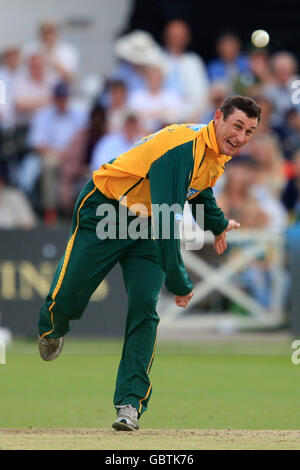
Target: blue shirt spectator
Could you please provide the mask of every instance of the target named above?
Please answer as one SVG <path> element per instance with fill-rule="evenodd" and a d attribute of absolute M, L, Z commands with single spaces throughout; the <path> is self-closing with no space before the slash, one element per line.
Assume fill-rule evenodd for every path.
<path fill-rule="evenodd" d="M 56 106 L 50 106 L 37 112 L 32 121 L 28 136 L 28 143 L 30 147 L 38 148 L 39 147 L 49 147 L 58 150 L 64 150 L 74 136 L 75 133 L 85 125 L 86 121 L 86 115 L 80 110 L 69 107 L 62 113 L 58 110 Z"/>
<path fill-rule="evenodd" d="M 236 74 L 241 75 L 245 74 L 250 72 L 249 68 L 249 64 L 248 57 L 242 54 L 237 56 L 234 62 L 228 63 L 225 62 L 221 59 L 216 59 L 212 60 L 208 66 L 208 71 L 211 81 L 226 80 L 231 80 Z"/>
<path fill-rule="evenodd" d="M 69 102 L 70 92 L 69 88 L 65 83 L 61 82 L 54 87 L 53 92 L 53 104 L 36 112 L 30 126 L 27 142 L 31 152 L 24 157 L 19 168 L 17 178 L 19 187 L 30 196 L 34 190 L 40 176 L 42 180 L 42 198 L 44 201 L 44 207 L 51 206 L 51 209 L 58 203 L 54 200 L 57 193 L 58 176 L 61 170 L 64 154 L 68 146 L 75 135 L 86 123 L 86 115 L 82 110 L 74 109 Z M 43 183 L 47 180 L 47 184 Z"/>
<path fill-rule="evenodd" d="M 239 39 L 234 33 L 226 33 L 219 38 L 217 42 L 217 55 L 219 56 L 208 64 L 208 73 L 211 81 L 226 81 L 231 86 L 232 91 L 237 92 L 242 87 L 249 85 L 253 80 L 252 74 L 248 57 L 241 53 L 241 44 Z"/>

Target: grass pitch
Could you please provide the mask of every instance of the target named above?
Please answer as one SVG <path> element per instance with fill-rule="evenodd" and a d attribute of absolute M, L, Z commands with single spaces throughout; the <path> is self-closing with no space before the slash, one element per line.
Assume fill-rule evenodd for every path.
<path fill-rule="evenodd" d="M 111 428 L 114 412 L 112 401 L 116 374 L 121 351 L 121 342 L 103 340 L 83 341 L 66 338 L 63 354 L 54 362 L 45 363 L 39 358 L 36 342 L 15 342 L 7 353 L 7 365 L 0 365 L 1 426 L 0 431 L 0 448 L 5 449 L 205 449 L 300 449 L 300 412 L 298 403 L 300 390 L 300 367 L 291 363 L 291 340 L 266 341 L 201 341 L 191 344 L 162 342 L 158 347 L 151 374 L 153 391 L 148 410 L 140 419 L 141 431 L 133 433 L 116 433 Z"/>

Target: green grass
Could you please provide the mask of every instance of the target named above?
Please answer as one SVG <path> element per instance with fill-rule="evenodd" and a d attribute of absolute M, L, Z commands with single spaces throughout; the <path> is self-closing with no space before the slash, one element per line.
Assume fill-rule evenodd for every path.
<path fill-rule="evenodd" d="M 299 405 L 300 383 L 300 366 L 292 365 L 290 357 L 290 341 L 264 342 L 202 342 L 197 343 L 181 344 L 163 342 L 159 345 L 151 373 L 153 391 L 148 410 L 141 419 L 141 428 L 160 429 L 267 429 L 294 430 L 299 429 L 300 416 Z M 121 342 L 100 340 L 82 341 L 66 338 L 63 355 L 53 362 L 45 363 L 40 359 L 35 342 L 17 341 L 7 351 L 7 365 L 0 365 L 0 391 L 1 405 L 0 410 L 1 428 L 22 428 L 26 427 L 51 428 L 110 428 L 114 413 L 112 402 L 116 373 L 121 350 Z"/>

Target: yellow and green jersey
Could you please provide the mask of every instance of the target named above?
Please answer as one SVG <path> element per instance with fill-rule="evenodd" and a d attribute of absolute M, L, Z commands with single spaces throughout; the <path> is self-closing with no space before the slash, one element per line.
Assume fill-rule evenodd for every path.
<path fill-rule="evenodd" d="M 179 124 L 168 126 L 156 133 L 143 138 L 132 148 L 110 162 L 103 165 L 93 173 L 93 180 L 95 185 L 107 198 L 116 200 L 130 208 L 133 204 L 136 211 L 139 207 L 140 216 L 152 216 L 152 204 L 159 205 L 166 204 L 170 207 L 174 204 L 179 205 L 182 210 L 187 199 L 195 215 L 197 204 L 204 204 L 204 230 L 211 230 L 216 236 L 227 228 L 228 221 L 216 203 L 212 190 L 213 186 L 224 171 L 224 165 L 231 157 L 219 153 L 213 120 L 208 125 L 192 124 Z M 187 274 L 181 257 L 179 240 L 172 238 L 166 240 L 157 235 L 156 240 L 159 260 L 166 274 L 166 287 L 176 295 L 185 295 L 192 290 L 192 284 Z"/>
<path fill-rule="evenodd" d="M 161 173 L 160 179 L 164 179 L 170 184 L 171 171 L 173 166 L 177 166 L 178 160 L 181 160 L 179 165 L 182 172 L 182 175 L 172 175 L 176 178 L 184 178 L 188 175 L 188 184 L 185 189 L 184 200 L 191 200 L 207 188 L 212 187 L 224 170 L 224 165 L 231 157 L 224 155 L 220 156 L 215 134 L 213 120 L 208 125 L 188 124 L 172 125 L 164 128 L 158 132 L 143 138 L 131 149 L 116 158 L 112 162 L 102 165 L 93 175 L 93 179 L 96 186 L 101 192 L 109 198 L 118 200 L 122 202 L 122 198 L 126 195 L 126 205 L 141 204 L 147 208 L 147 215 L 151 215 L 151 205 L 152 201 L 149 175 L 152 169 L 158 165 L 167 157 L 168 163 L 165 174 Z"/>

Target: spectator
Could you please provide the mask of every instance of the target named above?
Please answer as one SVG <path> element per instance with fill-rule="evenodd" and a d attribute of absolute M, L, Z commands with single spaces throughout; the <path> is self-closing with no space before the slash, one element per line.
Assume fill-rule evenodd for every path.
<path fill-rule="evenodd" d="M 120 132 L 123 128 L 126 117 L 128 113 L 127 102 L 127 89 L 125 83 L 121 80 L 113 80 L 109 82 L 108 89 L 108 95 L 107 116 L 107 120 L 108 132 L 114 133 L 116 132 Z"/>
<path fill-rule="evenodd" d="M 82 129 L 77 132 L 69 145 L 63 154 L 62 158 L 62 162 L 60 188 L 60 194 L 61 208 L 65 214 L 72 214 L 74 203 L 82 187 L 90 176 L 90 164 L 95 146 L 106 133 L 106 111 L 101 105 L 97 104 L 91 108 L 87 125 Z"/>
<path fill-rule="evenodd" d="M 145 86 L 145 70 L 146 66 L 156 64 L 160 60 L 162 52 L 157 43 L 155 42 L 150 34 L 144 31 L 136 30 L 118 39 L 115 44 L 115 53 L 120 62 L 117 68 L 112 75 L 111 78 L 115 80 L 122 80 L 125 84 L 129 92 L 144 88 Z"/>
<path fill-rule="evenodd" d="M 36 224 L 36 217 L 25 195 L 18 189 L 7 186 L 6 181 L 6 173 L 2 165 L 0 168 L 0 229 L 19 229 L 17 228 L 28 229 L 33 228 Z"/>
<path fill-rule="evenodd" d="M 300 114 L 293 108 L 288 111 L 286 115 L 286 130 L 284 134 L 281 134 L 281 140 L 271 125 L 271 119 L 273 106 L 270 100 L 263 95 L 255 98 L 257 103 L 261 108 L 261 117 L 260 124 L 254 137 L 246 148 L 247 152 L 254 155 L 258 152 L 258 158 L 268 159 L 273 168 L 270 172 L 266 168 L 266 184 L 270 183 L 274 190 L 277 186 L 276 197 L 278 197 L 282 189 L 282 184 L 284 184 L 286 179 L 290 179 L 293 175 L 293 163 L 290 161 L 293 151 L 300 146 Z M 297 122 L 299 127 L 297 132 Z"/>
<path fill-rule="evenodd" d="M 5 86 L 5 104 L 0 103 L 0 127 L 3 129 L 12 129 L 15 127 L 16 123 L 15 109 L 14 105 L 15 99 L 15 83 L 20 72 L 20 50 L 19 45 L 11 44 L 4 47 L 2 51 L 2 62 L 0 68 L 0 80 L 4 82 Z"/>
<path fill-rule="evenodd" d="M 158 66 L 148 66 L 146 70 L 146 88 L 143 90 L 137 90 L 129 95 L 128 108 L 139 116 L 144 128 L 144 133 L 151 133 L 157 131 L 165 123 L 180 121 L 184 112 L 183 109 L 184 105 L 182 100 L 178 94 L 170 90 L 166 90 L 163 86 L 164 72 L 162 65 Z"/>
<path fill-rule="evenodd" d="M 217 45 L 216 48 L 218 57 L 210 62 L 208 65 L 208 71 L 211 81 L 226 81 L 234 93 L 238 93 L 246 86 L 252 83 L 253 80 L 250 68 L 249 60 L 247 56 L 241 53 L 241 41 L 235 33 L 227 32 L 229 33 L 222 34 L 217 41 Z"/>
<path fill-rule="evenodd" d="M 28 145 L 33 151 L 23 159 L 19 172 L 19 186 L 29 195 L 34 188 L 39 177 L 41 174 L 42 203 L 45 210 L 45 222 L 50 224 L 56 222 L 56 214 L 59 204 L 58 195 L 59 175 L 61 167 L 62 157 L 64 152 L 76 133 L 85 125 L 85 117 L 83 113 L 77 109 L 73 109 L 69 104 L 70 89 L 65 83 L 59 83 L 54 87 L 53 94 L 53 104 L 37 112 L 31 124 L 28 139 Z"/>
<path fill-rule="evenodd" d="M 44 60 L 42 56 L 38 54 L 33 54 L 28 59 L 27 66 L 22 74 L 20 74 L 15 83 L 15 104 L 17 115 L 17 121 L 18 125 L 28 126 L 34 113 L 38 110 L 48 105 L 51 100 L 51 88 L 53 85 L 53 81 L 46 71 Z"/>
<path fill-rule="evenodd" d="M 281 149 L 280 143 L 276 135 L 268 134 L 260 134 L 255 136 L 255 140 L 251 146 L 253 159 L 259 163 L 256 179 L 257 183 L 262 187 L 267 188 L 270 194 L 277 199 L 279 199 L 286 180 L 285 167 L 285 161 Z"/>
<path fill-rule="evenodd" d="M 141 137 L 140 126 L 137 116 L 130 114 L 126 118 L 122 132 L 113 134 L 109 134 L 100 139 L 93 152 L 91 162 L 91 171 L 97 170 L 102 165 L 122 154 L 126 152 L 135 144 L 137 139 Z"/>
<path fill-rule="evenodd" d="M 254 96 L 257 103 L 261 108 L 261 117 L 259 125 L 255 134 L 255 135 L 260 134 L 267 134 L 267 135 L 271 134 L 275 135 L 275 133 L 272 127 L 271 122 L 271 118 L 273 110 L 273 106 L 272 103 L 266 96 L 262 95 Z"/>
<path fill-rule="evenodd" d="M 164 30 L 163 38 L 167 71 L 165 79 L 165 84 L 167 88 L 181 97 L 184 101 L 186 110 L 185 115 L 185 119 L 192 120 L 191 116 L 202 113 L 205 109 L 208 103 L 209 83 L 205 65 L 201 57 L 192 52 L 188 52 L 187 49 L 191 41 L 191 31 L 188 24 L 184 21 L 180 19 L 175 19 L 168 22 Z"/>
<path fill-rule="evenodd" d="M 30 56 L 37 53 L 42 55 L 46 65 L 56 81 L 63 81 L 70 83 L 74 80 L 79 70 L 79 54 L 76 48 L 72 45 L 61 40 L 59 36 L 59 28 L 56 22 L 49 20 L 44 22 L 40 25 L 39 32 L 39 36 L 37 40 L 32 41 L 25 45 L 24 54 Z"/>
<path fill-rule="evenodd" d="M 194 121 L 204 123 L 208 123 L 214 119 L 214 115 L 216 110 L 221 106 L 224 101 L 230 94 L 230 89 L 227 83 L 223 81 L 216 81 L 211 84 L 209 94 L 209 104 L 204 113 L 201 114 L 191 121 Z"/>
<path fill-rule="evenodd" d="M 296 78 L 297 70 L 297 62 L 295 57 L 291 53 L 282 51 L 282 52 L 275 53 L 271 59 L 271 69 L 273 73 L 274 83 L 267 85 L 263 88 L 263 94 L 273 103 L 272 122 L 272 126 L 277 128 L 279 133 L 284 131 L 281 129 L 285 124 L 284 120 L 286 112 L 292 107 L 293 107 L 292 98 L 293 89 L 291 87 L 291 82 Z"/>
<path fill-rule="evenodd" d="M 251 156 L 243 156 L 235 156 L 233 161 L 226 167 L 227 171 L 224 186 L 217 198 L 221 208 L 227 214 L 229 218 L 235 217 L 241 224 L 244 228 L 263 228 L 276 231 L 282 229 L 285 225 L 285 214 L 283 208 L 267 187 L 260 180 L 260 173 L 262 164 Z"/>
<path fill-rule="evenodd" d="M 217 199 L 219 205 L 229 218 L 233 218 L 239 221 L 244 228 L 262 228 L 266 226 L 268 222 L 268 216 L 260 205 L 260 201 L 252 194 L 251 190 L 253 186 L 256 171 L 258 166 L 253 159 L 245 156 L 243 157 L 237 156 L 232 162 L 227 164 L 226 169 L 226 182 L 222 190 Z"/>
<path fill-rule="evenodd" d="M 20 49 L 18 45 L 12 44 L 8 44 L 3 48 L 1 56 L 0 77 L 1 83 L 0 87 L 2 96 L 0 102 L 0 149 L 1 161 L 6 165 L 7 175 L 7 179 L 9 183 L 13 183 L 15 178 L 15 169 L 18 164 L 19 156 L 24 149 L 25 138 L 26 130 L 21 127 L 17 127 L 15 104 L 15 85 L 20 73 L 21 68 L 20 61 Z"/>
<path fill-rule="evenodd" d="M 265 48 L 261 48 L 251 47 L 249 54 L 249 64 L 253 79 L 253 81 L 247 87 L 245 91 L 246 94 L 255 95 L 261 95 L 261 88 L 274 82 L 273 75 L 270 67 L 268 50 Z"/>
<path fill-rule="evenodd" d="M 229 218 L 234 217 L 240 222 L 243 229 L 258 229 L 268 231 L 269 234 L 279 231 L 285 228 L 286 224 L 286 218 L 284 210 L 280 203 L 266 191 L 263 199 L 257 196 L 257 192 L 256 177 L 260 164 L 256 162 L 250 157 L 234 157 L 234 160 L 227 167 L 226 182 L 223 190 L 217 199 L 219 205 Z M 236 282 L 247 291 L 260 303 L 268 309 L 272 306 L 271 286 L 272 280 L 272 271 L 271 267 L 272 257 L 272 253 L 268 253 L 251 263 L 244 272 L 238 274 L 236 278 Z M 227 256 L 237 256 L 240 248 L 235 245 L 235 248 L 231 248 L 228 252 Z"/>

